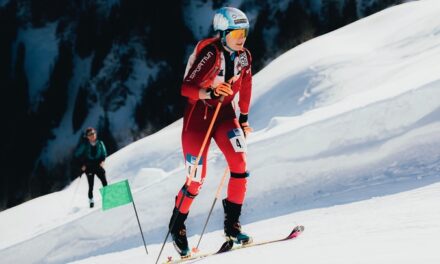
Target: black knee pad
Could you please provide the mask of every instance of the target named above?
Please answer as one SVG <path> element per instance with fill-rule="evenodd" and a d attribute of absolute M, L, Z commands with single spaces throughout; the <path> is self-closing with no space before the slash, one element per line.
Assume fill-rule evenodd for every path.
<path fill-rule="evenodd" d="M 246 178 L 250 176 L 250 173 L 247 171 L 243 173 L 238 173 L 232 172 L 230 173 L 232 178 Z"/>

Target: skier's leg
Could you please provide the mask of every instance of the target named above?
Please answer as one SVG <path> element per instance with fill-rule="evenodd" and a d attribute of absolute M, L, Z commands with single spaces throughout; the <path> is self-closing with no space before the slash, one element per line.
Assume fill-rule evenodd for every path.
<path fill-rule="evenodd" d="M 94 207 L 93 193 L 94 183 L 94 179 L 95 171 L 91 168 L 87 167 L 86 172 L 89 188 L 88 192 L 89 202 L 89 206 L 90 208 Z"/>
<path fill-rule="evenodd" d="M 191 204 L 199 192 L 206 174 L 206 159 L 207 149 L 209 148 L 209 144 L 207 144 L 200 160 L 201 162 L 198 166 L 193 179 L 188 186 L 188 178 L 176 197 L 172 216 L 169 223 L 170 233 L 172 237 L 174 246 L 181 256 L 186 256 L 190 254 L 186 233 L 186 227 L 184 223 L 188 215 Z M 186 164 L 186 168 L 187 178 L 189 176 L 197 158 L 197 154 L 200 149 L 201 143 L 200 137 L 203 141 L 203 134 L 197 133 L 187 133 L 182 135 L 183 150 Z"/>
<path fill-rule="evenodd" d="M 184 223 L 188 215 L 190 207 L 194 199 L 198 194 L 206 174 L 207 154 L 208 153 L 210 138 L 206 143 L 198 164 L 191 181 L 189 181 L 192 171 L 196 164 L 197 157 L 202 147 L 208 129 L 207 128 L 208 121 L 204 119 L 200 108 L 196 107 L 192 118 L 188 118 L 188 111 L 185 115 L 184 122 L 184 128 L 182 132 L 182 146 L 186 168 L 187 179 L 184 185 L 176 196 L 173 212 L 169 225 L 170 231 L 173 241 L 175 247 L 181 256 L 186 256 L 190 253 L 186 233 L 186 227 Z M 193 120 L 188 125 L 189 119 Z"/>
<path fill-rule="evenodd" d="M 232 120 L 228 120 L 219 125 L 214 134 L 214 139 L 226 158 L 231 174 L 228 186 L 227 200 L 237 204 L 242 204 L 245 198 L 248 173 L 246 170 L 246 152 L 247 148 L 242 131 L 236 119 Z"/>
<path fill-rule="evenodd" d="M 224 231 L 227 238 L 235 242 L 244 244 L 249 243 L 252 241 L 251 237 L 242 232 L 239 218 L 241 214 L 241 210 L 245 197 L 247 181 L 249 174 L 246 170 L 246 152 L 247 148 L 243 133 L 236 119 L 223 122 L 217 129 L 214 135 L 217 144 L 225 156 L 226 159 L 231 172 L 231 176 L 229 181 L 228 188 L 227 198 L 223 200 L 223 205 L 225 214 L 224 225 Z"/>
<path fill-rule="evenodd" d="M 97 176 L 100 180 L 102 184 L 102 186 L 107 186 L 106 173 L 105 169 L 99 165 L 98 165 L 96 170 L 96 174 Z"/>
<path fill-rule="evenodd" d="M 86 169 L 86 172 L 88 184 L 89 189 L 88 190 L 88 197 L 89 199 L 93 199 L 93 195 L 94 181 L 94 172 L 93 172 L 88 169 Z"/>
<path fill-rule="evenodd" d="M 209 140 L 207 143 L 203 152 L 200 160 L 191 183 L 187 186 L 188 181 L 191 171 L 195 165 L 198 153 L 200 150 L 204 136 L 204 132 L 192 131 L 187 131 L 182 133 L 182 145 L 185 161 L 187 178 L 184 185 L 177 195 L 176 200 L 175 207 L 178 208 L 180 204 L 179 211 L 184 214 L 187 214 L 189 210 L 193 200 L 198 194 L 203 183 L 206 173 L 207 155 L 209 147 Z"/>

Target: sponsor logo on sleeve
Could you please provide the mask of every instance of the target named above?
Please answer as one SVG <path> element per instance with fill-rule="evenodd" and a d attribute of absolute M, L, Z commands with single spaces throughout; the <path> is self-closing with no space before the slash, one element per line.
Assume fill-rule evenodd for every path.
<path fill-rule="evenodd" d="M 198 64 L 196 68 L 192 72 L 189 77 L 190 79 L 194 79 L 196 75 L 200 72 L 202 68 L 206 63 L 214 54 L 212 51 L 209 51 L 201 60 Z"/>

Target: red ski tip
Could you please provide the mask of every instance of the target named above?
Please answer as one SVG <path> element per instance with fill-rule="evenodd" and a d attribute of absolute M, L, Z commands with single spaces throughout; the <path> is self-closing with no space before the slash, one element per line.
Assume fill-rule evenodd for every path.
<path fill-rule="evenodd" d="M 290 234 L 287 238 L 288 239 L 296 238 L 298 236 L 304 231 L 304 226 L 300 225 L 295 227 L 294 228 Z"/>

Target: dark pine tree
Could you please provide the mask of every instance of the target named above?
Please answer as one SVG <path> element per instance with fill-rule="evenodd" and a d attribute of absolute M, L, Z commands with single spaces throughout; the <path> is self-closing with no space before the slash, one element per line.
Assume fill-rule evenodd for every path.
<path fill-rule="evenodd" d="M 82 86 L 83 87 L 80 87 L 76 96 L 74 108 L 72 118 L 72 125 L 74 132 L 77 132 L 82 126 L 88 114 L 89 107 L 88 102 L 88 98 L 89 94 L 86 87 Z"/>
<path fill-rule="evenodd" d="M 12 78 L 14 70 L 12 67 L 12 49 L 17 33 L 18 28 L 20 23 L 16 16 L 17 10 L 17 1 L 10 1 L 0 9 L 0 30 L 1 34 L 0 41 L 0 87 L 2 87 L 2 95 L 0 98 L 0 119 L 2 122 L 2 129 L 0 129 L 0 135 L 3 140 L 0 141 L 0 166 L 3 172 L 0 176 L 0 210 L 7 208 L 8 200 L 13 193 L 9 185 L 11 181 L 16 181 L 17 176 L 11 163 L 12 158 L 8 151 L 11 151 L 11 142 L 9 138 L 15 129 L 13 125 L 15 121 L 15 116 L 12 116 L 13 112 L 10 108 L 17 104 L 21 105 L 23 97 L 16 97 L 17 90 Z M 19 60 L 23 59 L 16 56 L 16 64 L 19 64 Z"/>
<path fill-rule="evenodd" d="M 400 0 L 380 0 L 382 1 L 377 1 L 373 2 L 370 6 L 366 7 L 364 12 L 366 17 L 367 16 L 368 16 L 379 11 L 395 5 L 398 4 L 402 3 L 402 1 Z"/>
<path fill-rule="evenodd" d="M 27 96 L 23 97 L 18 95 L 22 92 L 27 90 L 27 80 L 23 84 L 26 89 L 18 90 L 14 84 L 13 75 L 14 70 L 12 60 L 12 48 L 17 34 L 17 30 L 19 26 L 19 22 L 16 16 L 17 8 L 17 1 L 10 1 L 0 9 L 0 30 L 1 34 L 0 41 L 0 87 L 2 87 L 2 95 L 0 98 L 0 119 L 2 123 L 2 129 L 0 129 L 0 135 L 3 140 L 0 141 L 0 166 L 3 171 L 0 176 L 0 210 L 7 208 L 9 196 L 13 195 L 13 192 L 9 186 L 10 181 L 17 181 L 15 172 L 10 162 L 12 158 L 8 151 L 11 151 L 11 142 L 9 138 L 15 129 L 12 125 L 15 121 L 14 110 L 16 104 L 21 106 L 23 102 L 20 100 L 27 99 Z M 16 56 L 16 67 L 24 65 L 22 62 L 24 54 L 23 49 L 21 56 Z M 24 70 L 20 67 L 21 75 Z M 19 50 L 25 48 L 19 46 Z"/>
<path fill-rule="evenodd" d="M 67 93 L 70 81 L 72 77 L 73 61 L 73 55 L 72 46 L 70 42 L 62 40 L 59 45 L 59 49 L 58 56 L 55 62 L 53 70 L 50 77 L 47 89 L 42 94 L 42 101 L 31 119 L 31 126 L 34 126 L 32 135 L 28 137 L 34 146 L 28 154 L 29 160 L 33 160 L 35 163 L 30 162 L 36 169 L 32 171 L 33 176 L 32 183 L 30 192 L 34 195 L 37 196 L 49 193 L 63 186 L 70 176 L 63 172 L 63 166 L 57 165 L 58 169 L 49 170 L 40 162 L 35 162 L 46 144 L 47 140 L 53 138 L 52 129 L 58 126 L 66 110 L 67 102 Z M 58 157 L 49 157 L 55 160 Z M 39 186 L 35 184 L 37 182 L 41 184 Z M 57 162 L 62 164 L 62 161 Z M 38 172 L 45 172 L 41 174 Z"/>
<path fill-rule="evenodd" d="M 181 117 L 183 112 L 183 105 L 184 101 L 180 94 L 180 87 L 186 61 L 186 47 L 194 41 L 192 35 L 184 23 L 182 6 L 176 5 L 171 6 L 167 3 L 163 1 L 161 2 L 152 2 L 147 14 L 149 28 L 148 35 L 145 39 L 145 45 L 148 52 L 147 57 L 155 63 L 162 65 L 157 76 L 149 83 L 148 88 L 144 91 L 141 102 L 136 109 L 135 119 L 143 134 L 147 128 L 149 133 L 154 132 Z M 167 10 L 166 16 L 163 16 L 163 10 Z"/>
<path fill-rule="evenodd" d="M 269 9 L 268 5 L 264 5 L 258 15 L 255 22 L 254 26 L 250 28 L 250 32 L 246 41 L 246 46 L 250 51 L 252 55 L 253 60 L 252 61 L 252 70 L 254 74 L 264 67 L 264 61 L 268 59 L 267 55 L 267 48 L 265 43 L 265 39 L 264 30 L 266 29 L 269 22 L 268 19 Z M 243 8 L 243 11 L 246 12 L 246 9 Z"/>
<path fill-rule="evenodd" d="M 28 107 L 29 103 L 28 86 L 28 82 L 24 68 L 24 64 L 26 51 L 24 44 L 20 43 L 18 46 L 13 82 L 9 90 L 9 99 L 14 101 L 9 104 L 8 112 L 9 117 L 3 125 L 9 129 L 3 131 L 6 133 L 1 155 L 4 163 L 2 168 L 5 174 L 8 178 L 8 194 L 7 207 L 14 206 L 24 201 L 29 192 L 27 183 L 30 177 L 30 173 L 32 169 L 32 163 L 36 158 L 31 139 L 35 128 L 32 124 L 32 118 L 29 114 Z M 20 154 L 18 158 L 16 152 Z"/>
<path fill-rule="evenodd" d="M 91 76 L 96 76 L 99 72 L 102 67 L 103 67 L 103 63 L 105 58 L 109 53 L 116 37 L 113 31 L 113 21 L 111 21 L 111 17 L 105 18 L 99 21 L 96 34 L 97 36 L 95 40 L 95 44 L 96 44 L 93 57 L 91 71 Z"/>
<path fill-rule="evenodd" d="M 103 141 L 105 145 L 105 146 L 109 156 L 110 155 L 119 149 L 116 141 L 112 135 L 112 133 L 110 127 L 109 120 L 107 114 L 105 114 L 103 118 L 100 121 L 98 127 L 98 133 L 99 139 Z"/>
<path fill-rule="evenodd" d="M 344 6 L 342 12 L 343 19 L 345 24 L 348 24 L 353 22 L 359 19 L 357 11 L 357 1 L 355 0 L 345 0 L 344 2 Z"/>
<path fill-rule="evenodd" d="M 79 14 L 78 22 L 76 28 L 75 41 L 75 45 L 74 45 L 76 53 L 82 58 L 90 56 L 94 50 L 98 36 L 98 20 L 97 7 L 91 3 L 88 7 Z"/>
<path fill-rule="evenodd" d="M 322 34 L 332 31 L 341 27 L 344 26 L 344 22 L 341 13 L 341 9 L 340 2 L 337 0 L 323 0 L 322 3 L 322 10 L 321 15 L 322 19 L 320 29 L 322 30 Z"/>
<path fill-rule="evenodd" d="M 72 77 L 73 69 L 73 61 L 72 46 L 70 42 L 66 41 L 61 41 L 59 45 L 59 54 L 54 66 L 48 86 L 43 95 L 45 103 L 40 105 L 39 111 L 39 115 L 43 116 L 51 126 L 52 129 L 57 126 L 65 112 L 67 105 L 68 98 L 67 95 L 69 84 Z"/>
<path fill-rule="evenodd" d="M 30 7 L 31 21 L 34 27 L 40 27 L 45 26 L 47 22 L 52 22 L 58 19 L 62 16 L 66 14 L 66 12 L 69 8 L 71 1 L 67 0 L 37 0 L 39 1 L 32 0 L 28 0 L 23 2 L 29 1 Z"/>
<path fill-rule="evenodd" d="M 284 51 L 292 48 L 314 37 L 316 29 L 316 25 L 315 18 L 311 15 L 309 11 L 305 10 L 304 6 L 297 0 L 293 0 L 288 6 L 285 12 L 278 15 L 279 19 L 279 32 L 277 36 L 277 43 L 281 51 Z"/>

